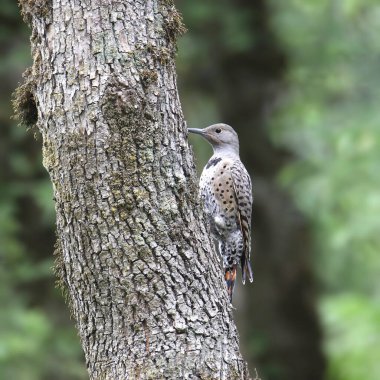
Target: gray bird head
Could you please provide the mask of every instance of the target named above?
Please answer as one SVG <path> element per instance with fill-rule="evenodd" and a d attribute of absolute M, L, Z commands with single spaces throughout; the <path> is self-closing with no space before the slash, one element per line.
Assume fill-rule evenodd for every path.
<path fill-rule="evenodd" d="M 231 126 L 221 123 L 217 123 L 219 124 L 214 124 L 203 129 L 189 128 L 188 131 L 192 133 L 199 134 L 205 138 L 212 146 L 215 153 L 227 153 L 235 154 L 239 155 L 239 142 L 237 134 Z"/>

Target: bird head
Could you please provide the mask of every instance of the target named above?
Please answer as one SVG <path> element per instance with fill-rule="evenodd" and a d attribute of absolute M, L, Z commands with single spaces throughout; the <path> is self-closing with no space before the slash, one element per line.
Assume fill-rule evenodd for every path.
<path fill-rule="evenodd" d="M 215 153 L 223 151 L 228 152 L 239 154 L 239 142 L 237 134 L 231 126 L 221 123 L 217 123 L 219 124 L 214 124 L 203 129 L 191 128 L 188 129 L 189 132 L 200 135 L 206 139 L 212 146 Z"/>

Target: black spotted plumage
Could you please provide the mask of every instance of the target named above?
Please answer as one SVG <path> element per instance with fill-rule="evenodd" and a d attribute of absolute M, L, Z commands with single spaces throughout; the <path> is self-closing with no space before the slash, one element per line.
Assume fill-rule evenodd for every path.
<path fill-rule="evenodd" d="M 250 177 L 239 157 L 239 146 L 236 132 L 230 126 L 223 124 L 217 124 L 201 130 L 189 129 L 189 131 L 203 135 L 213 146 L 214 154 L 210 159 L 203 170 L 200 180 L 200 192 L 203 199 L 206 212 L 209 216 L 212 235 L 217 243 L 222 258 L 228 292 L 231 300 L 235 282 L 237 265 L 242 267 L 242 280 L 244 284 L 247 277 L 251 282 L 253 278 L 250 262 L 251 239 L 252 188 Z"/>
<path fill-rule="evenodd" d="M 216 157 L 211 160 L 209 160 L 206 166 L 207 169 L 218 164 L 222 159 L 223 158 L 217 157 Z"/>

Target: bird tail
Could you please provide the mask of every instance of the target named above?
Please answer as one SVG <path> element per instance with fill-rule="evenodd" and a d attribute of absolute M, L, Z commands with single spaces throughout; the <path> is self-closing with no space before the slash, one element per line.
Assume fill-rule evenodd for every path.
<path fill-rule="evenodd" d="M 232 298 L 235 282 L 236 281 L 237 267 L 238 266 L 234 265 L 233 266 L 225 268 L 225 279 L 227 287 L 227 291 L 229 296 L 230 301 L 232 304 Z"/>
<path fill-rule="evenodd" d="M 243 285 L 245 284 L 247 275 L 250 282 L 253 282 L 253 274 L 249 258 L 248 259 L 243 255 L 242 260 L 241 258 L 242 277 L 242 281 Z"/>

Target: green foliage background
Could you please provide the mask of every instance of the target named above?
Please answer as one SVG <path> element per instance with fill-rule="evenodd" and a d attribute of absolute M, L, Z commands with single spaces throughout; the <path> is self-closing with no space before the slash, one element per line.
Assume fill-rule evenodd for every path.
<path fill-rule="evenodd" d="M 283 171 L 279 181 L 290 190 L 299 206 L 308 216 L 314 225 L 315 249 L 314 264 L 321 288 L 320 313 L 326 333 L 325 347 L 329 358 L 328 378 L 343 380 L 359 379 L 374 380 L 380 378 L 380 292 L 380 233 L 380 174 L 380 85 L 380 40 L 377 32 L 380 27 L 380 4 L 375 1 L 350 0 L 346 1 L 317 1 L 307 2 L 292 0 L 285 2 L 273 2 L 274 10 L 273 25 L 290 55 L 291 63 L 288 73 L 288 88 L 272 124 L 273 137 L 278 144 L 287 144 L 297 155 L 297 160 Z"/>
<path fill-rule="evenodd" d="M 380 239 L 380 127 L 380 37 L 380 4 L 373 0 L 329 0 L 311 1 L 291 0 L 284 2 L 271 0 L 270 4 L 272 16 L 271 23 L 287 53 L 289 61 L 286 82 L 268 132 L 276 144 L 288 146 L 295 154 L 295 160 L 279 175 L 278 184 L 286 188 L 313 225 L 315 254 L 313 263 L 318 279 L 320 293 L 319 310 L 325 333 L 325 349 L 329 360 L 327 380 L 376 380 L 380 378 L 380 257 L 379 253 Z M 54 212 L 50 182 L 41 164 L 40 142 L 10 120 L 11 112 L 10 94 L 20 80 L 22 71 L 30 64 L 28 31 L 21 21 L 15 0 L 3 0 L 0 10 L 0 222 L 0 378 L 25 380 L 42 379 L 86 379 L 86 374 L 79 342 L 60 294 L 54 287 L 52 268 Z M 258 37 L 247 33 L 245 12 L 236 7 L 233 1 L 210 2 L 194 1 L 183 5 L 184 18 L 198 21 L 222 19 L 223 33 L 221 40 L 233 51 L 245 51 Z M 182 96 L 186 117 L 192 125 L 201 126 L 219 118 L 213 100 L 182 87 Z M 214 46 L 209 46 L 206 34 L 202 42 L 192 38 L 191 29 L 181 41 L 178 60 L 179 74 L 191 76 L 191 63 L 197 60 L 208 60 Z M 211 73 L 212 80 L 223 81 L 218 75 Z M 208 153 L 202 145 L 200 154 L 206 157 Z"/>

